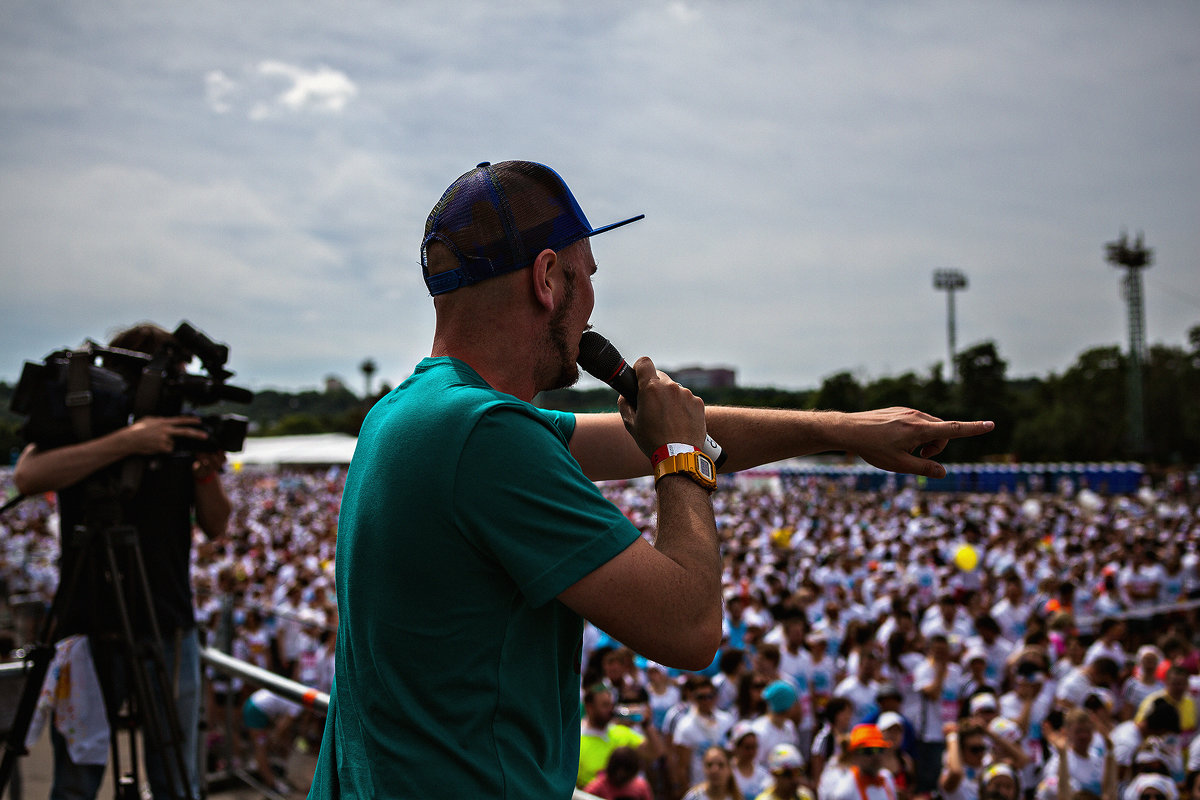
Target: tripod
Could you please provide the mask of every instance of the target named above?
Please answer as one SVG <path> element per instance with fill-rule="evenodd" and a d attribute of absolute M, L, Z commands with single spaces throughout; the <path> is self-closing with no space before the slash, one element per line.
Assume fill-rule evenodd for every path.
<path fill-rule="evenodd" d="M 87 564 L 99 564 L 102 569 L 101 581 L 111 593 L 116 620 L 88 628 L 109 725 L 114 795 L 118 800 L 138 800 L 140 779 L 136 733 L 141 727 L 146 748 L 159 758 L 173 800 L 194 800 L 182 747 L 182 734 L 136 528 L 129 525 L 78 525 L 63 542 L 77 552 L 70 576 L 62 576 L 38 642 L 32 647 L 28 675 L 0 766 L 0 793 L 6 787 L 18 757 L 27 754 L 25 743 L 65 612 L 73 607 Z M 144 610 L 150 636 L 135 634 L 130 610 Z M 129 757 L 127 770 L 122 770 L 120 752 L 123 732 Z M 83 598 L 98 605 L 100 597 Z"/>

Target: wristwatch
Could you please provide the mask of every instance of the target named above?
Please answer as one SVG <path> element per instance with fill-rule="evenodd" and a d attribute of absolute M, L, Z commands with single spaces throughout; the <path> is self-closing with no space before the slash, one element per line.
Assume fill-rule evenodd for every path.
<path fill-rule="evenodd" d="M 711 458 L 699 450 L 671 455 L 660 461 L 654 467 L 655 483 L 665 475 L 677 473 L 684 474 L 710 492 L 714 491 L 717 487 L 715 466 Z"/>

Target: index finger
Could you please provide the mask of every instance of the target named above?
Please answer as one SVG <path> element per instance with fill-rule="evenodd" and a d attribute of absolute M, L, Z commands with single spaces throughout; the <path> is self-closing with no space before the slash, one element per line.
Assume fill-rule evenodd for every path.
<path fill-rule="evenodd" d="M 941 422 L 930 423 L 931 431 L 931 439 L 950 439 L 971 437 L 987 433 L 993 430 L 996 425 L 993 421 L 945 421 Z"/>

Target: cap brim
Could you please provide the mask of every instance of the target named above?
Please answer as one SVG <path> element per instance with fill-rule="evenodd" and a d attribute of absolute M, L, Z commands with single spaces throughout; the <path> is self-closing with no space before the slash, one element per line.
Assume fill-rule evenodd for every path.
<path fill-rule="evenodd" d="M 594 229 L 587 236 L 589 237 L 597 235 L 642 219 L 644 218 L 645 214 L 640 214 L 631 218 Z"/>

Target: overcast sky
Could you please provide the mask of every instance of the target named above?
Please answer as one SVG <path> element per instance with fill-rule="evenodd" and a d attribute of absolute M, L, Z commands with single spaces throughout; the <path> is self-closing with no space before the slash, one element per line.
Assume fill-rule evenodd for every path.
<path fill-rule="evenodd" d="M 314 388 L 333 373 L 361 392 L 360 361 L 374 358 L 378 381 L 398 382 L 429 349 L 434 315 L 417 263 L 423 220 L 446 186 L 478 162 L 525 159 L 549 163 L 568 181 L 594 226 L 644 212 L 646 220 L 594 239 L 597 305 L 592 320 L 628 356 L 650 354 L 660 366 L 733 366 L 742 385 L 808 388 L 845 369 L 864 380 L 928 369 L 947 358 L 946 295 L 931 286 L 934 268 L 960 268 L 970 283 L 957 297 L 959 348 L 994 339 L 1012 377 L 1062 372 L 1086 349 L 1128 341 L 1119 271 L 1105 262 L 1104 242 L 1143 230 L 1156 259 L 1144 278 L 1148 341 L 1180 346 L 1200 319 L 1200 2 L 1065 0 L 1049 2 L 699 1 L 595 2 L 169 2 L 0 1 L 0 379 L 15 380 L 23 363 L 146 318 L 172 328 L 183 318 L 230 346 L 234 383 L 255 388 Z"/>

